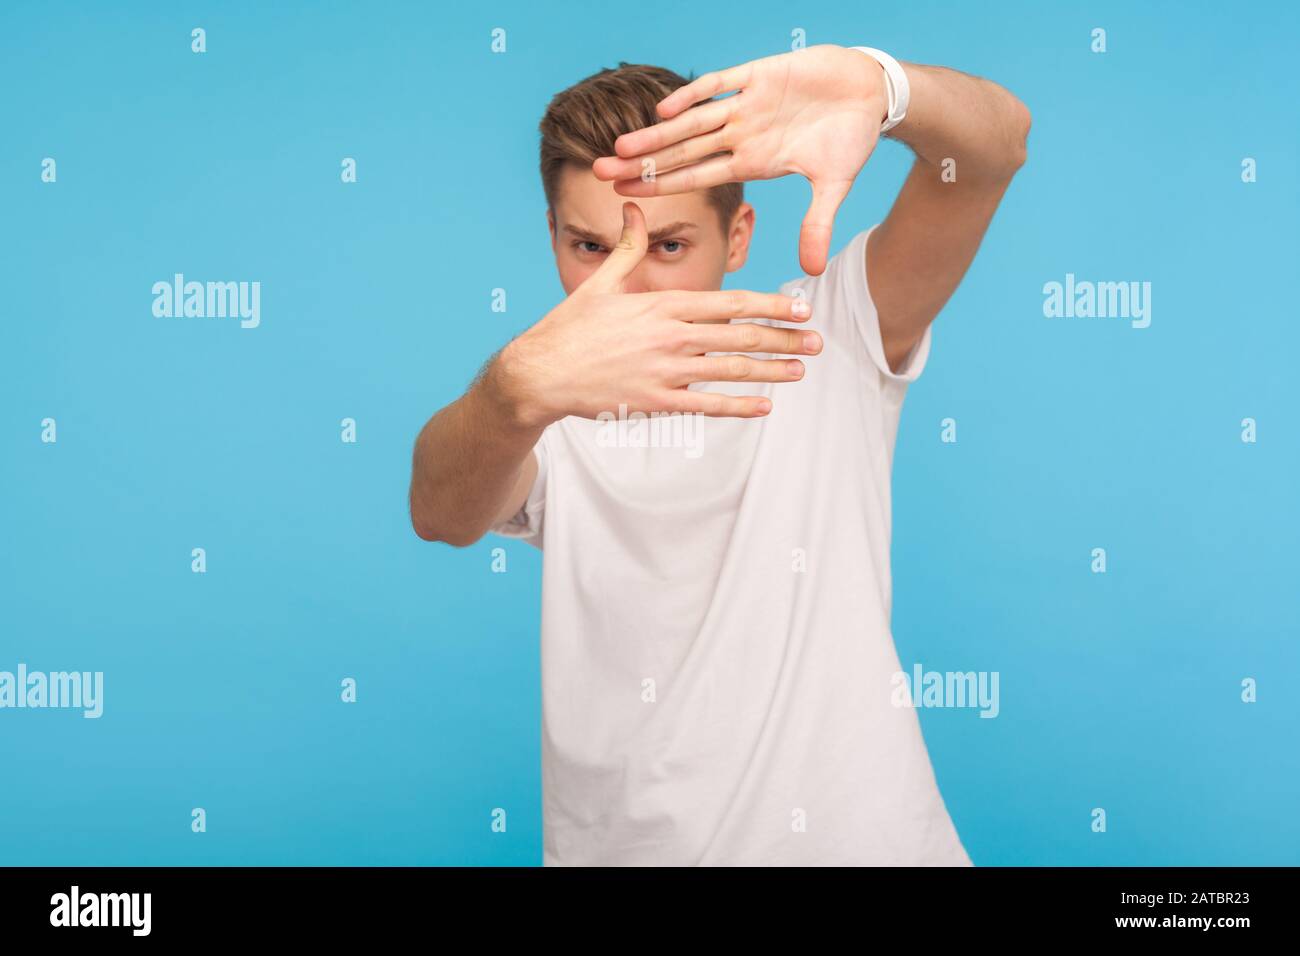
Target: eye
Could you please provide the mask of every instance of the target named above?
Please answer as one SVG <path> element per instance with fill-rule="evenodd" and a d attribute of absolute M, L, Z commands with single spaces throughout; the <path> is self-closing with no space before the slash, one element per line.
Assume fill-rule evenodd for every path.
<path fill-rule="evenodd" d="M 671 257 L 678 257 L 684 252 L 686 247 L 684 241 L 674 239 L 665 240 L 658 244 L 660 251 Z"/>
<path fill-rule="evenodd" d="M 598 243 L 592 241 L 580 240 L 574 245 L 580 252 L 591 255 L 599 254 L 604 251 L 604 247 Z"/>

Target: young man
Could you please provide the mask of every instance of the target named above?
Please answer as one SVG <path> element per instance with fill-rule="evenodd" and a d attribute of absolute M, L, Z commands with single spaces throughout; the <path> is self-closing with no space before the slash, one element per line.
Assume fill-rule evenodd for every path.
<path fill-rule="evenodd" d="M 498 353 L 463 397 L 434 415 L 417 439 L 410 496 L 412 523 L 420 537 L 464 547 L 491 530 L 544 546 L 542 623 L 544 863 L 717 865 L 970 864 L 937 788 L 914 709 L 895 706 L 891 677 L 901 669 L 890 630 L 890 473 L 901 402 L 928 359 L 931 323 L 964 275 L 1006 187 L 1024 161 L 1030 118 L 1022 103 L 996 84 L 945 69 L 903 63 L 870 49 L 821 46 L 758 60 L 690 82 L 659 68 L 626 65 L 596 74 L 554 97 L 541 124 L 541 157 L 551 242 L 566 300 Z M 746 259 L 755 219 L 739 182 L 790 174 L 808 177 L 814 197 L 800 235 L 800 261 L 809 276 L 784 284 L 779 295 L 717 290 Z M 916 161 L 885 221 L 855 236 L 827 263 L 833 216 L 884 130 L 913 149 Z"/>

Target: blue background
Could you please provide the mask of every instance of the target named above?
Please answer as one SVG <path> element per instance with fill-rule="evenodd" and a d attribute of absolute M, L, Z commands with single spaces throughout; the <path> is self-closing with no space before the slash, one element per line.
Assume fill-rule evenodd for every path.
<path fill-rule="evenodd" d="M 976 864 L 1300 864 L 1300 614 L 1296 583 L 1298 437 L 1296 285 L 1299 256 L 1294 5 L 885 3 L 481 4 L 7 3 L 0 10 L 2 317 L 0 324 L 0 460 L 3 500 L 0 669 L 105 671 L 105 715 L 95 722 L 74 711 L 0 710 L 0 864 L 539 864 L 541 857 L 537 552 L 493 536 L 464 551 L 418 541 L 406 521 L 410 447 L 422 422 L 461 392 L 487 355 L 559 301 L 536 167 L 536 124 L 552 93 L 619 59 L 699 72 L 786 50 L 796 27 L 813 43 L 865 44 L 992 78 L 1024 98 L 1035 116 L 1029 154 L 967 278 L 936 324 L 929 366 L 907 395 L 895 464 L 894 629 L 904 667 L 1001 672 L 1001 716 L 935 709 L 920 714 L 942 793 Z M 729 285 L 770 290 L 798 274 L 796 239 L 808 185 L 794 178 L 747 187 L 759 215 L 753 255 Z M 178 272 L 195 279 L 261 281 L 262 324 L 153 318 L 151 285 Z M 1042 286 L 1070 272 L 1082 279 L 1152 281 L 1152 322 L 1044 318 Z M 839 215 L 834 250 L 885 214 L 910 162 L 902 146 L 882 145 Z M 358 183 L 340 183 L 341 158 L 357 158 Z M 358 680 L 358 703 L 339 703 L 341 679 Z M 1107 548 L 1108 574 L 1090 573 L 1092 548 Z M 191 807 L 207 809 L 208 833 L 190 832 Z M 939 442 L 942 418 L 958 420 L 958 443 Z M 39 441 L 44 417 L 58 419 L 58 444 Z M 357 419 L 358 443 L 340 442 L 341 418 Z M 490 53 L 492 28 L 507 29 L 507 54 Z M 509 572 L 491 573 L 492 548 L 506 547 Z M 1091 808 L 1107 809 L 1108 833 L 1090 831 Z M 207 549 L 207 574 L 190 573 L 193 547 Z M 1258 420 L 1258 444 L 1239 440 L 1245 416 Z M 1258 679 L 1258 703 L 1240 702 L 1244 677 Z M 1108 53 L 1089 51 L 1095 26 L 1108 30 Z M 1255 157 L 1260 181 L 1243 185 L 1240 163 Z M 508 313 L 489 310 L 494 287 L 508 290 Z M 39 181 L 45 156 L 57 159 L 58 183 Z M 194 26 L 206 28 L 208 53 L 190 52 Z M 508 810 L 508 832 L 490 831 L 494 807 Z"/>

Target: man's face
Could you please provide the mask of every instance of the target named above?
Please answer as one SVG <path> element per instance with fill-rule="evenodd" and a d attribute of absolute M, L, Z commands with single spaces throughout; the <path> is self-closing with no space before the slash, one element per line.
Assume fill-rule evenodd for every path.
<path fill-rule="evenodd" d="M 724 231 L 717 209 L 709 202 L 707 189 L 687 193 L 633 199 L 644 213 L 650 243 L 645 257 L 627 279 L 625 292 L 676 290 L 708 291 L 720 289 L 725 273 L 738 269 L 745 263 L 755 215 L 749 204 L 742 204 Z M 612 182 L 598 180 L 590 170 L 571 163 L 563 169 L 550 228 L 559 277 L 567 295 L 599 267 L 622 233 L 622 204 L 629 199 L 614 192 Z"/>

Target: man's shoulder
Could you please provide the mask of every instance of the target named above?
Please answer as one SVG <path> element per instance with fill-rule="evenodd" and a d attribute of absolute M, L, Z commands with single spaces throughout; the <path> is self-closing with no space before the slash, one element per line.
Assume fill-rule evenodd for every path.
<path fill-rule="evenodd" d="M 779 288 L 781 294 L 791 295 L 798 294 L 797 290 L 802 290 L 805 295 L 833 290 L 844 296 L 850 296 L 867 293 L 865 265 L 866 244 L 870 233 L 877 227 L 874 225 L 853 235 L 841 249 L 830 257 L 823 272 L 818 275 L 801 275 L 782 283 Z"/>
<path fill-rule="evenodd" d="M 803 275 L 786 281 L 779 286 L 780 294 L 807 300 L 812 306 L 812 316 L 807 327 L 835 337 L 856 335 L 859 326 L 864 325 L 873 307 L 866 280 L 865 257 L 866 241 L 874 226 L 857 233 L 829 259 L 825 269 L 820 275 Z"/>

